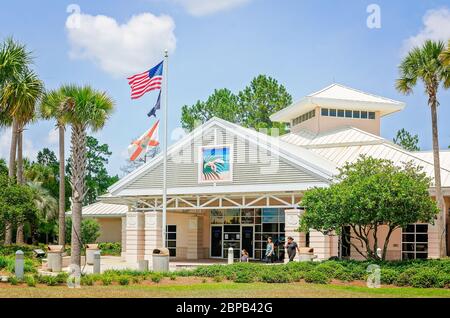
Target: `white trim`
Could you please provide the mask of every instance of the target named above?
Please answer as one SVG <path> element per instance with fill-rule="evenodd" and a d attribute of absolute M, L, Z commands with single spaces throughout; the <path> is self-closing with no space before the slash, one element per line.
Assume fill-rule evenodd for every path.
<path fill-rule="evenodd" d="M 186 202 L 186 200 L 176 196 L 169 199 L 168 203 L 175 203 L 171 205 L 168 205 L 167 209 L 173 211 L 190 211 L 218 209 L 234 209 L 257 208 L 265 208 L 269 207 L 274 208 L 285 208 L 289 209 L 298 208 L 301 200 L 296 199 L 296 195 L 298 198 L 301 195 L 292 193 L 290 194 L 283 193 L 279 194 L 271 194 L 262 193 L 251 195 L 252 201 L 246 200 L 246 195 L 236 196 L 227 195 L 201 196 L 199 195 L 190 197 L 189 199 L 196 202 L 196 204 L 191 203 L 186 206 L 180 206 L 178 201 Z M 161 210 L 163 206 L 161 200 L 156 198 L 148 198 L 144 205 L 144 199 L 136 201 L 138 202 L 133 206 L 133 211 L 154 211 Z M 290 197 L 290 202 L 284 200 L 286 196 Z M 275 204 L 271 204 L 270 199 L 277 201 Z M 230 197 L 235 200 L 239 198 L 241 203 L 230 199 Z M 223 205 L 224 201 L 232 204 L 230 205 Z M 200 202 L 202 198 L 205 202 Z"/>
<path fill-rule="evenodd" d="M 221 119 L 214 117 L 207 122 L 190 133 L 181 140 L 168 148 L 168 157 L 179 149 L 191 143 L 191 141 L 211 127 L 216 125 L 268 151 L 308 171 L 324 181 L 330 181 L 337 172 L 333 163 L 323 158 L 311 151 L 288 143 L 276 138 L 268 136 L 250 129 L 245 128 L 235 124 L 230 123 Z M 162 161 L 162 155 L 158 154 L 155 158 L 137 169 L 120 180 L 109 188 L 108 192 L 113 195 L 123 195 L 123 193 L 116 193 L 122 188 L 148 171 Z M 295 150 L 295 154 L 287 149 Z"/>
<path fill-rule="evenodd" d="M 335 83 L 324 88 L 319 91 L 309 94 L 298 101 L 279 111 L 271 115 L 270 120 L 278 122 L 287 122 L 317 107 L 334 108 L 341 108 L 346 107 L 347 109 L 356 110 L 379 111 L 381 117 L 401 110 L 405 107 L 405 103 L 359 90 Z M 347 98 L 343 98 L 321 97 L 320 94 L 332 88 L 337 87 L 349 95 L 353 92 L 370 97 L 375 100 L 359 100 L 350 96 Z"/>
<path fill-rule="evenodd" d="M 321 182 L 316 183 L 295 183 L 273 184 L 243 185 L 223 185 L 212 187 L 203 186 L 195 187 L 190 187 L 168 188 L 167 190 L 168 195 L 185 195 L 208 194 L 222 194 L 245 193 L 252 192 L 250 193 L 265 192 L 290 191 L 304 191 L 314 187 L 325 187 L 329 186 L 329 183 Z M 154 189 L 130 189 L 121 191 L 116 197 L 129 196 L 162 196 L 162 189 L 152 188 Z M 105 197 L 100 199 L 107 201 L 108 197 Z"/>

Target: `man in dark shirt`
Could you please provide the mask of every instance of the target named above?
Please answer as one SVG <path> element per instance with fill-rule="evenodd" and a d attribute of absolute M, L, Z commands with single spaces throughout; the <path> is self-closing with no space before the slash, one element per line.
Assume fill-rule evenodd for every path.
<path fill-rule="evenodd" d="M 288 255 L 289 259 L 289 262 L 293 261 L 296 255 L 297 250 L 299 253 L 299 248 L 296 242 L 294 242 L 293 238 L 290 236 L 289 236 L 285 245 L 285 247 L 287 250 Z"/>

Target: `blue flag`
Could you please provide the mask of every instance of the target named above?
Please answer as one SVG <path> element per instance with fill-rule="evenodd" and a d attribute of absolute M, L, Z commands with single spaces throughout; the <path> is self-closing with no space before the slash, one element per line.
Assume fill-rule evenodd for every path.
<path fill-rule="evenodd" d="M 154 107 L 148 112 L 147 116 L 149 117 L 154 116 L 156 117 L 156 110 L 159 110 L 160 108 L 160 103 L 161 91 L 160 91 L 158 96 L 157 101 Z"/>

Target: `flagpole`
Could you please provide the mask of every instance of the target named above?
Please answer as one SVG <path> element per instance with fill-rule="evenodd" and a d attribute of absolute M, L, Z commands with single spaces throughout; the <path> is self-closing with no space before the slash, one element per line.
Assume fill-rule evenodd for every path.
<path fill-rule="evenodd" d="M 164 80 L 164 119 L 163 154 L 163 201 L 162 224 L 162 246 L 166 248 L 167 213 L 167 149 L 168 121 L 168 50 L 166 49 L 164 53 L 164 69 L 163 69 L 165 73 Z"/>

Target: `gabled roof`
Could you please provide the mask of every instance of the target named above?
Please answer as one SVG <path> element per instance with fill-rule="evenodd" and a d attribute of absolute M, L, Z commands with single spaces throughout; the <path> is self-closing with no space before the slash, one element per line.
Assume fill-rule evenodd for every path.
<path fill-rule="evenodd" d="M 125 216 L 128 210 L 128 206 L 124 205 L 112 204 L 102 202 L 98 202 L 82 207 L 82 217 L 118 217 Z M 71 210 L 65 213 L 71 216 Z"/>
<path fill-rule="evenodd" d="M 216 126 L 222 128 L 231 133 L 255 145 L 272 153 L 294 165 L 316 176 L 319 181 L 325 184 L 329 183 L 333 176 L 337 172 L 334 164 L 330 161 L 322 158 L 313 152 L 307 149 L 298 147 L 284 141 L 279 138 L 272 137 L 254 130 L 243 127 L 215 117 L 202 125 L 168 148 L 168 156 L 175 154 L 184 147 L 190 145 L 196 138 L 200 136 L 209 129 Z M 108 195 L 135 195 L 142 195 L 142 190 L 121 191 L 131 184 L 164 160 L 161 152 L 156 157 L 123 178 L 113 185 L 108 190 Z M 203 187 L 196 189 L 189 189 L 193 193 L 198 190 L 202 193 L 213 191 L 225 191 L 230 192 L 230 187 L 238 189 L 238 186 L 218 184 L 210 189 Z M 177 194 L 178 188 L 168 188 L 168 193 Z M 267 191 L 267 186 L 261 185 L 261 191 Z M 258 192 L 258 187 L 252 187 L 254 192 Z M 161 188 L 157 190 L 161 193 Z M 150 192 L 144 191 L 149 194 Z"/>
<path fill-rule="evenodd" d="M 335 83 L 319 91 L 310 94 L 304 97 L 300 100 L 270 116 L 270 120 L 277 122 L 289 122 L 293 119 L 313 109 L 318 106 L 354 110 L 379 111 L 381 116 L 384 116 L 401 110 L 405 107 L 405 103 L 368 93 L 339 84 Z"/>
<path fill-rule="evenodd" d="M 444 150 L 440 150 L 439 155 L 440 153 L 440 166 L 444 168 L 450 170 L 450 149 L 446 149 Z M 434 158 L 433 157 L 433 151 L 429 150 L 431 151 L 421 151 L 413 152 L 414 155 L 424 160 L 432 163 Z"/>

